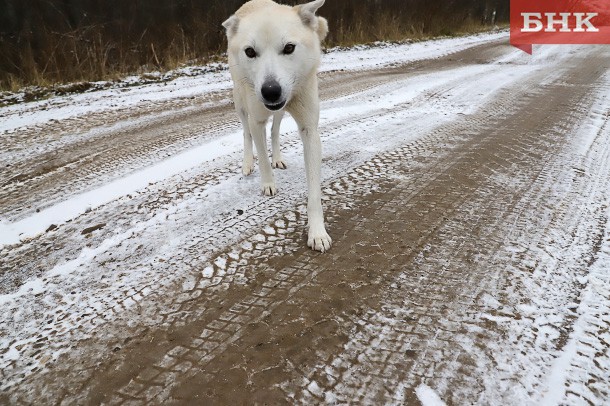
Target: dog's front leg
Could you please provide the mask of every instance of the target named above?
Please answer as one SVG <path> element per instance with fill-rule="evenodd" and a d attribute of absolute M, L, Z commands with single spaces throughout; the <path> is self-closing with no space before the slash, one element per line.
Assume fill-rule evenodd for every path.
<path fill-rule="evenodd" d="M 287 169 L 287 166 L 282 157 L 280 145 L 280 130 L 281 122 L 284 116 L 284 111 L 273 114 L 273 123 L 271 132 L 272 144 L 272 167 L 280 169 Z"/>
<path fill-rule="evenodd" d="M 250 115 L 249 122 L 250 132 L 254 141 L 259 162 L 259 166 L 261 173 L 263 195 L 269 196 L 273 196 L 277 194 L 277 192 L 272 169 L 269 159 L 267 150 L 266 131 L 266 119 L 263 121 L 258 121 Z"/>
<path fill-rule="evenodd" d="M 243 127 L 244 135 L 243 133 L 244 141 L 244 153 L 242 167 L 242 172 L 246 177 L 252 174 L 254 170 L 254 156 L 253 151 L 252 138 L 249 126 L 248 117 L 244 110 L 238 109 L 238 114 Z"/>
<path fill-rule="evenodd" d="M 312 82 L 308 87 L 311 91 L 294 100 L 289 107 L 289 111 L 297 123 L 303 145 L 306 174 L 308 186 L 308 224 L 309 228 L 308 235 L 308 246 L 317 251 L 325 252 L 332 246 L 332 240 L 325 228 L 323 211 L 321 201 L 321 174 L 322 152 L 321 141 L 318 130 L 319 116 L 319 101 L 316 76 L 312 76 Z"/>
<path fill-rule="evenodd" d="M 324 218 L 321 200 L 321 155 L 322 153 L 321 142 L 316 125 L 309 127 L 301 127 L 300 133 L 303 144 L 305 164 L 308 187 L 308 223 L 309 227 L 308 238 L 308 246 L 315 250 L 323 252 L 329 250 L 332 244 L 332 240 L 326 231 L 324 223 Z"/>

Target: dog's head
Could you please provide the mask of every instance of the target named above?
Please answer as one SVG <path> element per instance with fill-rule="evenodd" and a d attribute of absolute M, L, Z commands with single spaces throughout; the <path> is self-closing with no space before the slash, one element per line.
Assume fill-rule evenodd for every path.
<path fill-rule="evenodd" d="M 230 67 L 235 80 L 239 80 L 241 85 L 248 86 L 268 109 L 274 111 L 282 109 L 291 99 L 295 91 L 315 73 L 320 62 L 320 43 L 329 31 L 326 20 L 314 14 L 324 4 L 325 0 L 319 0 L 293 7 L 277 4 L 270 0 L 252 0 L 243 6 L 223 24 L 226 30 L 229 44 L 228 50 Z"/>

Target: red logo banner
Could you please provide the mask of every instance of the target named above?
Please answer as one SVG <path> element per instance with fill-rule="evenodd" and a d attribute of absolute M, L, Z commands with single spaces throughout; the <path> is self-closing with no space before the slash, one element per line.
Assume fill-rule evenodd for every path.
<path fill-rule="evenodd" d="M 510 40 L 512 45 L 532 54 L 532 44 L 610 44 L 610 0 L 511 0 L 511 17 Z"/>

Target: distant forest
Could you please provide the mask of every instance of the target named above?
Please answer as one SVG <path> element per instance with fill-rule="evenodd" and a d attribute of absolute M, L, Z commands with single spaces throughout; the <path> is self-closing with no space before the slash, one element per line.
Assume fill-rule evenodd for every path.
<path fill-rule="evenodd" d="M 16 89 L 25 85 L 47 85 L 59 82 L 106 79 L 148 69 L 171 69 L 183 63 L 204 61 L 224 51 L 226 45 L 221 23 L 246 1 L 236 0 L 0 0 L 0 89 Z M 328 0 L 319 13 L 329 20 L 330 30 L 327 46 L 344 45 L 382 40 L 396 41 L 408 39 L 476 31 L 509 20 L 509 0 Z M 292 5 L 307 1 L 282 1 Z"/>

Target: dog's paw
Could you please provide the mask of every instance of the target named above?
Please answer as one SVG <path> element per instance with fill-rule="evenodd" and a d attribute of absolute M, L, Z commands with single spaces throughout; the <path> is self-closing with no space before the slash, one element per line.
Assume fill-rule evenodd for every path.
<path fill-rule="evenodd" d="M 332 244 L 332 239 L 323 228 L 321 231 L 316 232 L 310 229 L 308 237 L 308 245 L 311 249 L 322 252 L 326 252 L 331 248 Z"/>
<path fill-rule="evenodd" d="M 274 160 L 272 164 L 272 167 L 277 169 L 281 169 L 283 170 L 287 169 L 287 167 L 286 163 L 282 160 L 281 159 L 279 160 Z"/>
<path fill-rule="evenodd" d="M 249 158 L 247 153 L 242 162 L 242 172 L 244 176 L 248 176 L 252 174 L 254 171 L 254 158 L 255 157 L 251 156 Z"/>
<path fill-rule="evenodd" d="M 265 196 L 275 196 L 277 193 L 277 189 L 275 185 L 275 183 L 263 183 L 262 186 L 262 191 Z"/>
<path fill-rule="evenodd" d="M 242 172 L 244 176 L 248 176 L 251 175 L 254 171 L 254 162 L 252 161 L 244 161 L 242 165 Z"/>

